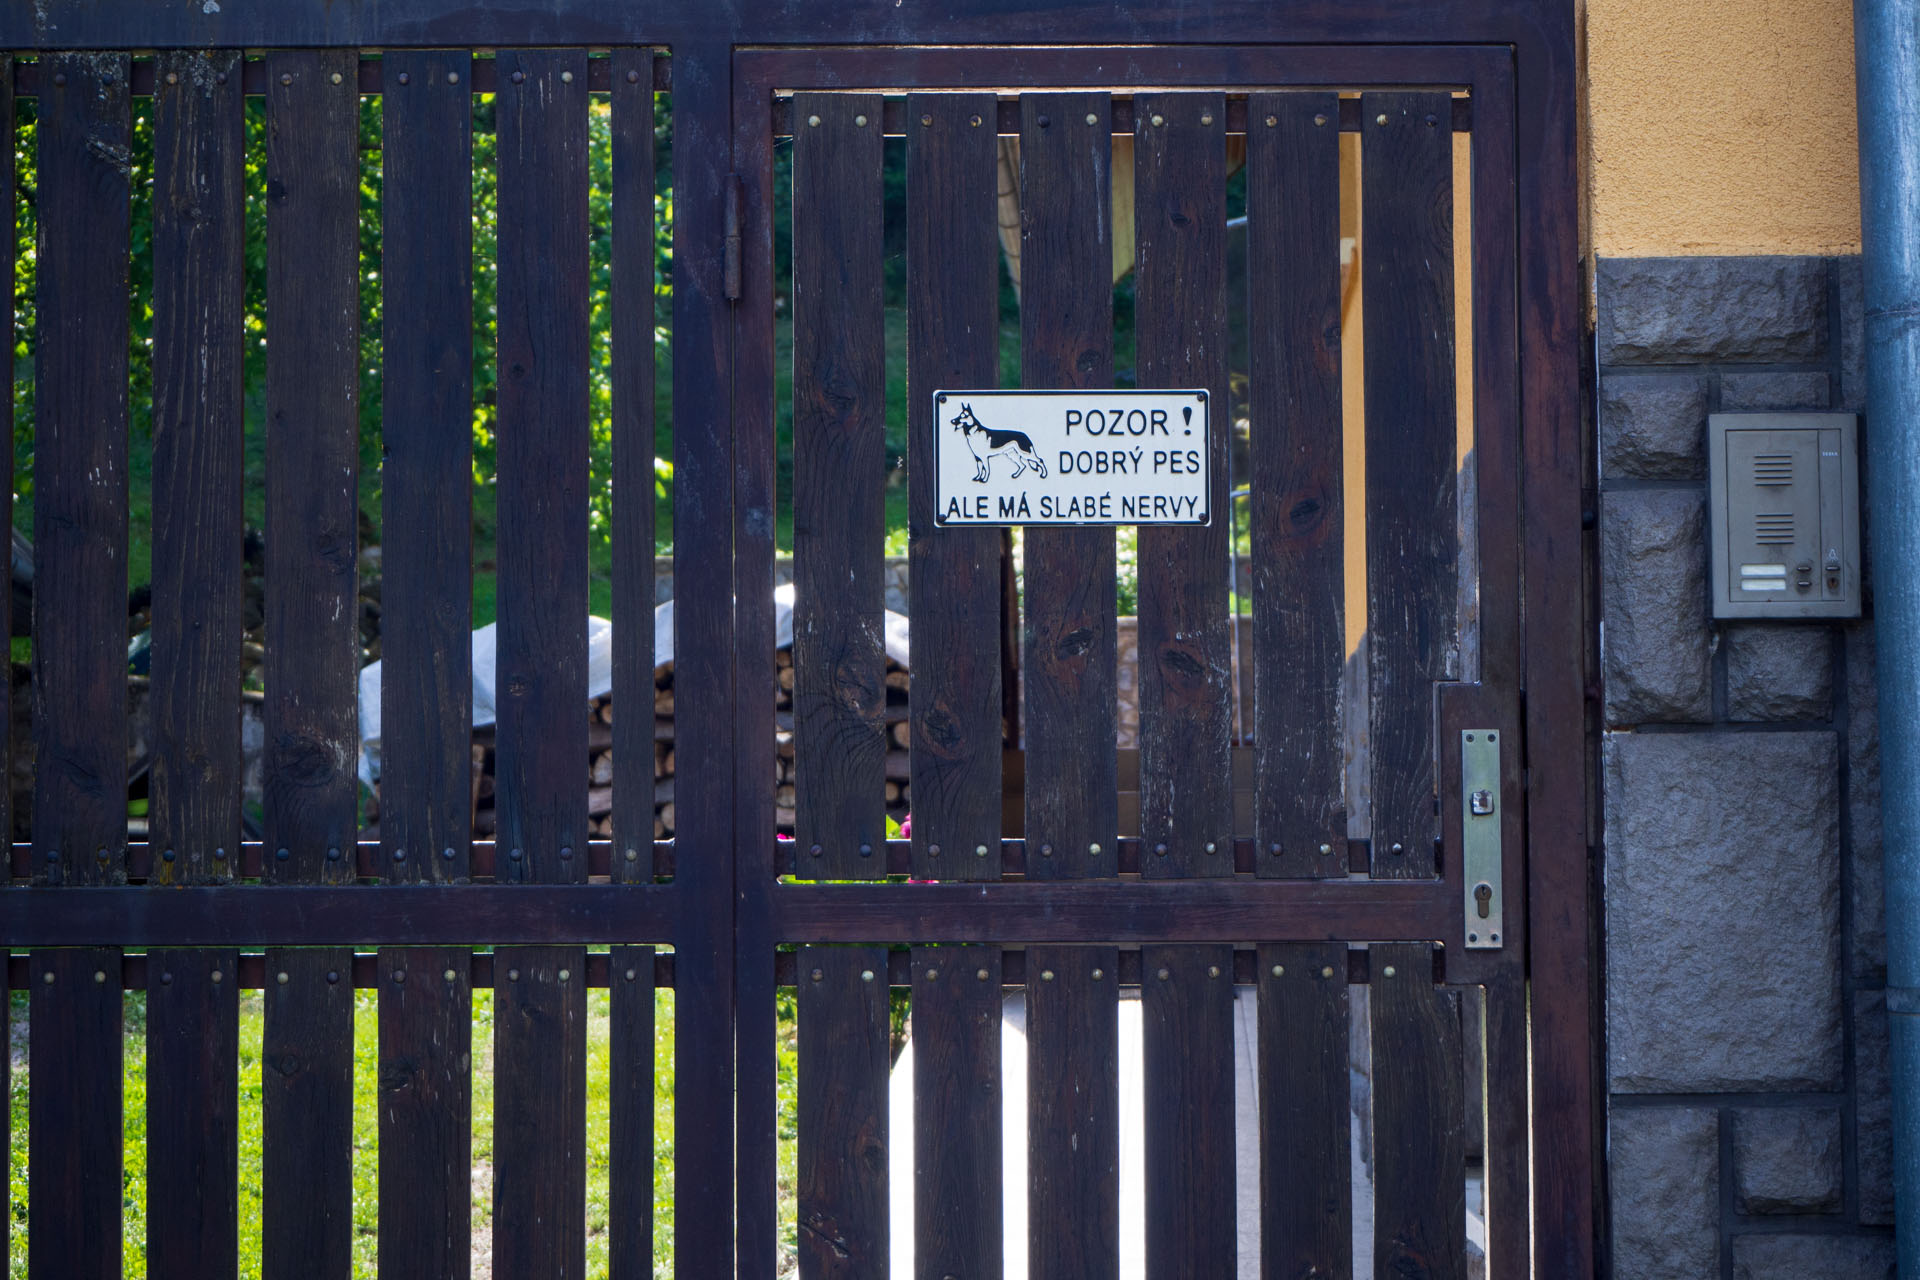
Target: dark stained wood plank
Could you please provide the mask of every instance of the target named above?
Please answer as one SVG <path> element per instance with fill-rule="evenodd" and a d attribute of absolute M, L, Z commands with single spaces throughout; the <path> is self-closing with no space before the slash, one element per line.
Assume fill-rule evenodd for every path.
<path fill-rule="evenodd" d="M 1485 1063 L 1486 1067 L 1485 1193 L 1489 1270 L 1492 1275 L 1525 1275 L 1529 1266 L 1531 1225 L 1529 1183 L 1531 1172 L 1528 1103 L 1526 1091 L 1507 1084 L 1529 1069 L 1527 1015 L 1524 977 L 1518 966 L 1486 985 Z M 1482 1088 L 1482 1082 L 1469 1079 L 1468 1088 Z"/>
<path fill-rule="evenodd" d="M 471 1251 L 471 951 L 464 948 L 381 948 L 377 960 L 379 1043 L 378 1185 L 379 1207 L 378 1263 L 381 1273 L 461 1279 L 469 1274 Z"/>
<path fill-rule="evenodd" d="M 493 1261 L 496 1274 L 555 1277 L 576 1280 L 585 1272 L 585 1214 L 586 994 L 584 951 L 575 947 L 505 948 L 495 952 L 495 1174 Z"/>
<path fill-rule="evenodd" d="M 31 962 L 29 1062 L 29 1179 L 27 1269 L 34 1280 L 117 1280 L 122 1271 L 122 1016 L 121 953 L 116 949 L 79 948 L 35 953 Z"/>
<path fill-rule="evenodd" d="M 886 1276 L 889 1268 L 888 1147 L 889 991 L 886 950 L 878 947 L 803 947 L 798 954 L 797 1179 L 799 1273 L 803 1280 Z"/>
<path fill-rule="evenodd" d="M 5 208 L 9 221 L 17 216 L 15 206 L 16 188 L 14 66 L 12 55 L 0 54 L 0 150 L 0 208 Z M 12 778 L 13 739 L 12 682 L 0 680 L 0 723 L 10 727 L 0 742 L 0 774 Z M 7 439 L 14 439 L 14 367 L 10 361 L 0 373 L 0 429 Z M 0 463 L 0 527 L 13 528 L 14 460 L 10 452 Z M 0 833 L 9 843 L 18 840 L 10 786 L 0 790 Z M 0 275 L 13 280 L 16 265 L 17 237 L 0 237 Z M 0 301 L 0 318 L 9 333 L 15 332 L 15 300 L 10 289 Z M 0 602 L 0 633 L 11 637 L 13 624 L 11 591 Z M 8 1225 L 0 1222 L 0 1248 L 7 1247 Z M 8 1132 L 9 1119 L 0 1118 L 0 1139 Z M 7 1079 L 7 1066 L 0 1063 L 0 1084 Z"/>
<path fill-rule="evenodd" d="M 499 841 L 509 854 L 495 876 L 516 883 L 577 884 L 587 881 L 587 815 L 580 770 L 587 755 L 586 677 L 589 300 L 586 54 L 580 50 L 504 51 L 497 55 L 498 208 L 499 378 Z M 493 1230 L 494 1266 L 505 1274 L 580 1278 L 585 1267 L 585 951 L 577 946 L 496 951 L 511 980 L 496 996 L 496 1168 Z"/>
<path fill-rule="evenodd" d="M 654 1089 L 655 953 L 652 947 L 615 946 L 610 953 L 609 1120 L 609 1280 L 650 1280 L 653 1275 Z"/>
<path fill-rule="evenodd" d="M 358 413 L 358 104 L 354 50 L 273 53 L 267 57 L 268 296 L 267 627 L 264 881 L 270 884 L 349 884 L 355 875 L 358 634 L 356 601 Z M 324 950 L 269 949 L 264 1040 L 263 1275 L 266 1280 L 309 1275 L 345 1280 L 351 1263 L 352 953 L 331 947 Z"/>
<path fill-rule="evenodd" d="M 40 103 L 34 525 L 37 575 L 33 644 L 36 760 L 33 811 L 37 877 L 51 883 L 104 884 L 124 882 L 126 765 L 127 419 L 130 117 L 125 56 L 68 54 L 52 58 L 53 87 Z"/>
<path fill-rule="evenodd" d="M 794 100 L 798 130 L 793 142 L 793 317 L 794 719 L 796 830 L 802 876 L 869 879 L 883 876 L 885 723 L 884 586 L 880 551 L 884 533 L 885 409 L 881 96 L 803 93 Z"/>
<path fill-rule="evenodd" d="M 1225 99 L 1221 93 L 1145 94 L 1135 101 L 1135 164 L 1137 376 L 1141 388 L 1201 388 L 1215 414 L 1207 463 L 1216 518 L 1205 528 L 1144 528 L 1139 532 L 1140 745 L 1142 874 L 1149 878 L 1219 877 L 1232 874 L 1231 645 L 1227 607 L 1228 513 L 1226 354 L 1227 340 Z M 1156 1171 L 1145 1183 L 1147 1275 L 1230 1275 L 1236 1264 L 1232 948 L 1146 947 L 1143 956 L 1146 1167 Z"/>
<path fill-rule="evenodd" d="M 1114 874 L 1117 827 L 1116 743 L 1115 549 L 1112 529 L 1033 528 L 1025 538 L 1025 631 L 1026 834 L 1030 850 L 1028 877 L 1069 879 Z M 1095 388 L 1112 385 L 1112 327 L 1109 101 L 1106 94 L 1029 94 L 1022 96 L 1022 385 L 1032 389 Z"/>
<path fill-rule="evenodd" d="M 147 968 L 147 1218 L 146 1249 L 147 1275 L 157 1278 L 234 1277 L 238 1267 L 238 953 L 232 950 L 149 952 Z"/>
<path fill-rule="evenodd" d="M 613 548 L 612 598 L 614 703 L 629 712 L 614 719 L 613 878 L 618 883 L 645 883 L 653 880 L 653 717 L 649 710 L 654 662 L 655 418 L 654 274 L 655 194 L 653 50 L 625 48 L 612 53 L 612 229 L 610 284 L 613 490 L 611 535 Z"/>
<path fill-rule="evenodd" d="M 1304 1276 L 1348 1277 L 1353 1273 L 1347 946 L 1335 943 L 1261 946 L 1257 952 L 1260 1191 L 1263 1280 L 1292 1280 Z"/>
<path fill-rule="evenodd" d="M 994 529 L 935 528 L 933 460 L 937 436 L 952 425 L 932 402 L 938 389 L 997 386 L 999 245 L 997 240 L 995 98 L 988 94 L 917 94 L 907 100 L 909 539 L 911 617 L 917 620 L 912 691 L 913 870 L 921 878 L 997 880 L 1001 873 L 1001 694 L 998 574 L 1002 532 Z"/>
<path fill-rule="evenodd" d="M 1147 527 L 1139 530 L 1139 655 L 1141 836 L 1148 853 L 1140 868 L 1146 877 L 1226 876 L 1232 873 L 1231 646 L 1227 594 L 1228 549 L 1231 526 L 1228 474 L 1225 100 L 1223 94 L 1144 94 L 1136 101 L 1135 170 L 1137 384 L 1142 388 L 1201 389 L 1210 394 L 1211 446 L 1207 462 L 1215 519 L 1206 527 Z"/>
<path fill-rule="evenodd" d="M 243 125 L 239 53 L 162 54 L 156 63 L 153 258 L 154 453 L 152 842 L 163 850 L 148 884 L 221 883 L 232 880 L 240 854 L 240 744 L 237 677 L 241 633 Z M 154 1277 L 234 1276 L 237 1268 L 238 955 L 232 950 L 149 952 L 147 980 L 147 1264 Z"/>
<path fill-rule="evenodd" d="M 1431 946 L 1424 944 L 1396 944 L 1371 947 L 1372 1092 L 1376 1169 L 1374 1275 L 1463 1280 L 1466 1274 L 1464 1112 L 1461 1030 L 1457 994 L 1434 987 Z"/>
<path fill-rule="evenodd" d="M 1233 951 L 1229 945 L 1210 947 L 1146 947 L 1142 954 L 1142 977 L 1146 1169 L 1153 1171 L 1145 1180 L 1145 1268 L 1147 1277 L 1232 1276 L 1237 1266 Z"/>
<path fill-rule="evenodd" d="M 267 430 L 265 835 L 274 856 L 262 866 L 267 881 L 350 881 L 356 821 L 358 618 L 356 599 L 357 540 L 359 240 L 358 98 L 352 50 L 270 54 L 267 102 Z"/>
<path fill-rule="evenodd" d="M 1253 669 L 1255 688 L 1255 870 L 1262 877 L 1343 877 L 1347 874 L 1341 688 L 1345 664 L 1343 515 L 1338 97 L 1333 94 L 1252 94 L 1248 112 L 1248 292 L 1252 476 L 1250 502 L 1253 578 Z"/>
<path fill-rule="evenodd" d="M 471 826 L 471 612 L 472 338 L 471 56 L 463 51 L 390 51 L 383 60 L 389 81 L 382 108 L 382 445 L 383 580 L 381 722 L 381 873 L 400 882 L 467 880 Z"/>
<path fill-rule="evenodd" d="M 495 100 L 498 147 L 498 566 L 498 843 L 509 855 L 495 875 L 513 882 L 574 883 L 586 881 L 587 816 L 581 764 L 587 758 L 588 470 L 589 285 L 586 57 L 576 51 L 502 51 L 496 59 L 503 82 Z"/>
<path fill-rule="evenodd" d="M 1432 685 L 1457 674 L 1457 509 L 1453 331 L 1452 134 L 1446 126 L 1452 103 L 1447 93 L 1388 92 L 1362 98 L 1362 273 L 1365 368 L 1367 554 L 1373 876 L 1382 879 L 1434 875 L 1435 797 Z"/>
<path fill-rule="evenodd" d="M 352 1104 L 353 978 L 351 953 L 345 949 L 275 949 L 265 952 L 263 1069 L 262 1280 L 290 1280 L 307 1277 L 343 1280 L 350 1274 L 352 1217 Z"/>
<path fill-rule="evenodd" d="M 1028 1034 L 1029 1274 L 1036 1280 L 1111 1280 L 1118 1275 L 1118 951 L 1112 947 L 1031 946 L 1025 954 Z"/>
<path fill-rule="evenodd" d="M 912 951 L 912 1014 L 914 1114 L 914 1280 L 943 1280 L 950 1275 L 996 1280 L 1003 1271 L 1003 1085 L 1001 1074 L 1002 981 L 1000 951 L 991 947 L 926 947 Z"/>

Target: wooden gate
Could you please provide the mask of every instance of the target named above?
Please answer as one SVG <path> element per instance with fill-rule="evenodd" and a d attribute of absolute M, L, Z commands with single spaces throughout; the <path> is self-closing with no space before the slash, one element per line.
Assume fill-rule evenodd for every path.
<path fill-rule="evenodd" d="M 1588 1276 L 1592 1266 L 1579 490 L 1569 28 L 1526 7 L 1180 4 L 914 14 L 894 4 L 619 7 L 567 0 L 543 15 L 450 0 L 262 7 L 50 0 L 0 16 L 0 124 L 0 186 L 32 248 L 7 412 L 29 412 L 33 561 L 31 823 L 19 822 L 0 919 L 28 1083 L 13 1244 L 31 1277 L 256 1274 L 438 1276 L 742 1276 Z M 1205 388 L 1225 419 L 1207 461 L 1217 519 L 1194 529 L 934 529 L 929 471 L 935 387 L 1103 388 Z M 655 684 L 655 343 L 671 346 L 675 831 L 655 839 Z M 151 421 L 151 758 L 146 835 L 128 836 L 130 486 Z M 906 487 L 910 837 L 889 836 L 883 539 L 890 472 Z M 609 523 L 613 718 L 610 834 L 587 806 L 591 510 Z M 474 837 L 475 580 L 495 582 L 495 834 Z M 370 704 L 358 684 L 363 469 L 378 468 L 383 676 Z M 263 689 L 239 689 L 253 503 L 264 512 Z M 497 464 L 493 563 L 475 552 L 475 420 Z M 671 173 L 671 327 L 656 333 L 655 216 Z M 671 1129 L 655 1129 L 656 1008 L 672 1010 Z M 776 552 L 792 527 L 793 646 L 777 661 Z M 258 701 L 262 803 L 248 810 L 240 696 Z M 359 756 L 378 706 L 379 826 L 367 829 Z M 1137 581 L 1137 685 L 1121 655 L 1121 580 Z M 137 1130 L 146 1186 L 132 1232 L 127 1160 Z M 473 1169 L 479 1128 L 490 1129 L 489 1189 Z M 888 409 L 905 415 L 906 449 L 888 457 Z M 791 839 L 774 779 L 792 759 Z"/>

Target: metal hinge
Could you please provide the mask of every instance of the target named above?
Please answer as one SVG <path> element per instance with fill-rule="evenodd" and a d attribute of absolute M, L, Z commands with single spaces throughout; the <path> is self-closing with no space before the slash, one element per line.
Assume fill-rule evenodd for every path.
<path fill-rule="evenodd" d="M 739 174 L 729 174 L 727 178 L 724 212 L 724 295 L 726 300 L 738 302 L 742 295 L 742 219 L 743 185 Z"/>

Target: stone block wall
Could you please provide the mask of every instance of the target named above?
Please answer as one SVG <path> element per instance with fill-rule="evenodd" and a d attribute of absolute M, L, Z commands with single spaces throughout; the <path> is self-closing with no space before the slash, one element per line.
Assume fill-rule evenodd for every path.
<path fill-rule="evenodd" d="M 1830 409 L 1866 413 L 1861 356 L 1862 292 L 1857 258 L 1764 257 L 1600 260 L 1596 270 L 1603 706 L 1605 1068 L 1611 1274 L 1621 1280 L 1877 1280 L 1894 1275 L 1871 583 L 1866 620 L 1842 623 L 1714 622 L 1709 615 L 1705 426 L 1710 411 Z"/>

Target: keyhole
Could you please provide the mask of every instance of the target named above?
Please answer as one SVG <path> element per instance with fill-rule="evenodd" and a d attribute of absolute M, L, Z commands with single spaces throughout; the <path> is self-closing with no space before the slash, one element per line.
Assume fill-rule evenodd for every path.
<path fill-rule="evenodd" d="M 1478 908 L 1478 914 L 1480 918 L 1485 919 L 1490 917 L 1490 905 L 1493 894 L 1492 886 L 1483 882 L 1475 886 L 1473 892 Z"/>

